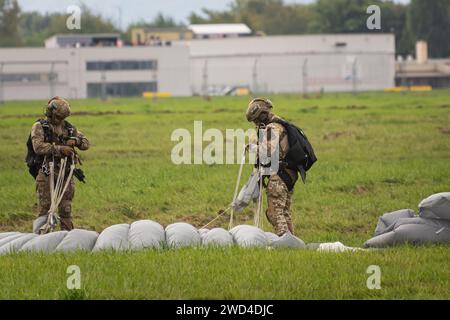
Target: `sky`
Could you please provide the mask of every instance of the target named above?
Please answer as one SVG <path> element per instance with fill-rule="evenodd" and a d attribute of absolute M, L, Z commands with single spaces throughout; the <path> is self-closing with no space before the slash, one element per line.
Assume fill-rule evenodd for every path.
<path fill-rule="evenodd" d="M 171 16 L 178 22 L 188 23 L 187 18 L 191 12 L 201 13 L 201 8 L 206 8 L 214 10 L 222 10 L 227 9 L 229 5 L 234 0 L 81 0 L 18 0 L 20 6 L 23 11 L 38 11 L 42 13 L 51 12 L 65 12 L 70 5 L 77 5 L 82 2 L 97 13 L 100 13 L 103 17 L 108 18 L 117 26 L 121 24 L 123 30 L 130 22 L 147 21 L 151 20 L 160 12 L 167 16 Z M 284 0 L 285 3 L 310 3 L 314 0 Z M 397 2 L 409 3 L 409 0 L 397 0 Z"/>

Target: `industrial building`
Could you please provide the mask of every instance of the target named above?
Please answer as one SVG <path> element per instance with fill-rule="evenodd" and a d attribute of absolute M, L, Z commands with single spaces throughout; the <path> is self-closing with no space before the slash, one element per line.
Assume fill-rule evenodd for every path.
<path fill-rule="evenodd" d="M 428 54 L 428 44 L 424 41 L 418 41 L 416 44 L 416 59 L 409 59 L 405 60 L 401 57 L 397 60 L 396 67 L 396 85 L 401 87 L 424 86 L 428 86 L 432 88 L 450 88 L 450 59 L 429 59 Z"/>
<path fill-rule="evenodd" d="M 174 47 L 79 48 L 48 49 L 44 48 L 21 48 L 0 49 L 0 100 L 12 100 L 45 99 L 57 95 L 74 99 L 107 96 L 115 97 L 120 96 L 141 96 L 144 91 L 160 91 L 169 92 L 177 96 L 186 96 L 191 94 L 189 83 L 189 58 L 188 47 Z"/>
<path fill-rule="evenodd" d="M 207 91 L 219 91 L 230 86 L 248 86 L 252 92 L 289 93 L 328 91 L 356 91 L 381 90 L 394 85 L 395 73 L 395 37 L 390 34 L 343 34 L 339 35 L 315 35 L 252 37 L 229 39 L 211 39 L 207 41 L 197 40 L 182 43 L 190 48 L 190 58 L 191 86 L 193 94 L 203 94 Z"/>
<path fill-rule="evenodd" d="M 244 87 L 255 93 L 305 93 L 321 91 L 351 91 L 382 90 L 395 84 L 395 49 L 394 34 L 341 34 L 332 35 L 279 36 L 222 38 L 218 39 L 174 41 L 171 46 L 45 48 L 18 48 L 0 49 L 0 100 L 45 99 L 55 95 L 61 95 L 72 99 L 107 96 L 140 96 L 145 92 L 164 92 L 174 96 L 184 96 L 204 94 L 221 94 L 231 87 Z"/>
<path fill-rule="evenodd" d="M 238 23 L 234 24 L 192 24 L 186 27 L 159 28 L 151 27 L 143 27 L 133 28 L 131 31 L 131 44 L 135 46 L 145 45 L 149 46 L 154 45 L 171 45 L 173 41 L 181 40 L 204 39 L 231 38 L 243 37 L 252 35 L 252 30 L 245 24 Z"/>
<path fill-rule="evenodd" d="M 113 33 L 111 34 L 67 34 L 55 35 L 49 38 L 45 42 L 45 48 L 67 48 L 90 47 L 116 47 L 121 45 L 120 34 Z"/>

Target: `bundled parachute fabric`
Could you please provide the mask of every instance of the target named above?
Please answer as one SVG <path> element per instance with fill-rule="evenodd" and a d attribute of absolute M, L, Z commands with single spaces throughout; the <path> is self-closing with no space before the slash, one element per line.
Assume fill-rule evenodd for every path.
<path fill-rule="evenodd" d="M 108 227 L 99 235 L 94 247 L 92 251 L 111 250 L 121 251 L 124 250 L 137 250 L 149 248 L 159 249 L 165 244 L 165 235 L 164 228 L 159 224 L 153 221 L 147 220 L 133 222 L 131 225 L 127 224 L 119 224 Z"/>
<path fill-rule="evenodd" d="M 235 212 L 239 212 L 249 205 L 251 201 L 257 202 L 259 195 L 259 178 L 258 171 L 254 170 L 251 175 L 249 179 L 239 193 L 237 197 L 232 204 L 232 206 Z"/>
<path fill-rule="evenodd" d="M 158 249 L 162 248 L 166 241 L 164 228 L 160 224 L 153 221 L 147 220 L 142 220 L 134 222 L 130 226 L 129 234 L 128 238 L 129 238 L 130 249 L 135 250 L 143 249 L 148 248 L 154 248 Z"/>
<path fill-rule="evenodd" d="M 202 237 L 202 243 L 203 245 L 224 246 L 230 246 L 234 244 L 233 235 L 232 237 L 231 233 L 226 230 L 222 228 L 215 228 L 208 231 L 209 232 L 204 232 L 204 234 Z"/>
<path fill-rule="evenodd" d="M 431 219 L 435 219 L 450 220 L 450 192 L 434 194 L 425 199 L 420 202 L 419 207 L 419 215 L 423 218 Z"/>
<path fill-rule="evenodd" d="M 415 212 L 413 210 L 407 209 L 403 209 L 401 210 L 400 210 L 384 214 L 382 217 L 380 217 L 374 233 L 375 236 L 385 233 L 392 230 L 394 226 L 396 221 L 401 218 L 411 218 L 415 216 Z"/>
<path fill-rule="evenodd" d="M 191 225 L 187 223 L 180 223 L 176 223 L 166 226 L 166 237 L 168 246 L 172 247 L 176 247 L 195 246 L 201 244 L 201 238 L 200 234 L 196 228 Z"/>
<path fill-rule="evenodd" d="M 302 249 L 306 248 L 306 244 L 300 239 L 288 231 L 285 234 L 271 242 L 270 245 L 271 247 L 280 248 L 297 248 Z"/>
<path fill-rule="evenodd" d="M 129 247 L 128 235 L 130 227 L 130 224 L 116 224 L 118 225 L 113 225 L 103 230 L 99 236 L 92 251 L 109 250 L 114 250 L 118 251 L 123 250 L 127 250 Z"/>
<path fill-rule="evenodd" d="M 39 235 L 36 234 L 21 234 L 21 236 L 15 239 L 4 244 L 0 243 L 0 255 L 8 254 L 13 253 L 19 251 L 21 247 L 22 248 L 24 244 L 28 242 Z"/>
<path fill-rule="evenodd" d="M 233 228 L 229 231 L 232 235 L 237 245 L 244 247 L 263 247 L 269 245 L 269 241 L 264 232 L 260 229 L 254 226 L 246 225 L 240 225 Z"/>
<path fill-rule="evenodd" d="M 31 240 L 27 242 L 21 247 L 20 251 L 46 252 L 53 252 L 62 241 L 69 232 L 67 231 L 59 231 L 50 233 L 37 237 L 32 238 Z"/>
<path fill-rule="evenodd" d="M 443 244 L 450 243 L 450 192 L 435 194 L 421 201 L 419 205 L 419 215 L 415 215 L 413 210 L 405 209 L 385 214 L 380 218 L 373 238 L 369 239 L 364 245 L 366 247 L 386 247 L 406 243 L 416 244 L 433 243 Z"/>
<path fill-rule="evenodd" d="M 288 232 L 280 237 L 270 232 L 266 232 L 254 226 L 248 225 L 239 225 L 228 231 L 222 228 L 204 229 L 197 230 L 194 226 L 186 223 L 176 223 L 169 225 L 165 229 L 158 223 L 148 220 L 142 220 L 129 224 L 121 224 L 113 225 L 105 229 L 99 234 L 94 231 L 76 229 L 69 231 L 61 231 L 40 235 L 29 233 L 10 232 L 0 233 L 0 255 L 8 254 L 16 252 L 72 252 L 77 251 L 96 252 L 105 250 L 118 251 L 135 251 L 145 249 L 161 249 L 167 247 L 176 248 L 190 246 L 229 246 L 236 245 L 242 247 L 294 248 L 303 249 L 307 247 L 302 240 Z"/>
<path fill-rule="evenodd" d="M 99 236 L 97 232 L 79 229 L 74 229 L 70 231 L 58 245 L 54 251 L 61 252 L 71 252 L 80 250 L 81 251 L 91 251 L 93 248 Z"/>
<path fill-rule="evenodd" d="M 34 220 L 33 225 L 33 233 L 39 234 L 39 230 L 47 223 L 47 216 L 39 216 L 38 218 Z"/>

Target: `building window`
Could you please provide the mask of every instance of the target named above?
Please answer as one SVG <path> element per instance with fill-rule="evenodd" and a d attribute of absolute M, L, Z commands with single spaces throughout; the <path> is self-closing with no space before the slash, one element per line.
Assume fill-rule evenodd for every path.
<path fill-rule="evenodd" d="M 115 61 L 88 61 L 86 64 L 86 69 L 89 71 L 111 71 L 132 70 L 157 70 L 157 60 L 117 60 Z"/>
<path fill-rule="evenodd" d="M 22 83 L 35 82 L 44 82 L 55 81 L 59 78 L 57 73 L 2 73 L 4 74 L 0 74 L 0 81 L 5 82 L 18 82 Z"/>
<path fill-rule="evenodd" d="M 157 92 L 157 82 L 127 82 L 119 83 L 116 82 L 112 83 L 87 83 L 87 93 L 89 98 L 104 97 L 108 96 L 113 97 L 123 97 L 142 96 L 143 92 Z"/>

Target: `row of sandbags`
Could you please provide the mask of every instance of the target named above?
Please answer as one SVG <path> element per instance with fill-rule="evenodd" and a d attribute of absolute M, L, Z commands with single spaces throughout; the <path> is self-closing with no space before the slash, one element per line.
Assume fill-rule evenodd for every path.
<path fill-rule="evenodd" d="M 365 242 L 364 246 L 368 248 L 385 247 L 406 243 L 415 244 L 433 243 L 440 244 L 450 243 L 450 192 L 439 193 L 434 194 L 421 201 L 418 206 L 419 210 L 417 215 L 414 210 L 408 209 L 404 209 L 384 214 L 379 220 L 375 230 L 374 237 Z"/>
<path fill-rule="evenodd" d="M 263 247 L 280 247 L 305 248 L 305 242 L 288 232 L 281 237 L 269 232 L 265 232 L 257 227 L 246 225 L 237 226 L 229 231 L 219 228 L 198 230 L 190 224 L 184 223 L 175 223 L 168 226 L 164 229 L 160 224 L 149 220 L 142 220 L 129 224 L 119 224 L 108 227 L 99 234 L 93 231 L 77 229 L 70 231 L 60 231 L 38 236 L 33 233 L 26 233 L 12 232 L 0 233 L 0 255 L 16 252 L 69 252 L 79 250 L 89 251 L 114 250 L 139 250 L 149 248 L 159 249 L 164 248 L 207 245 L 224 246 L 238 245 L 244 247 L 252 246 Z"/>

